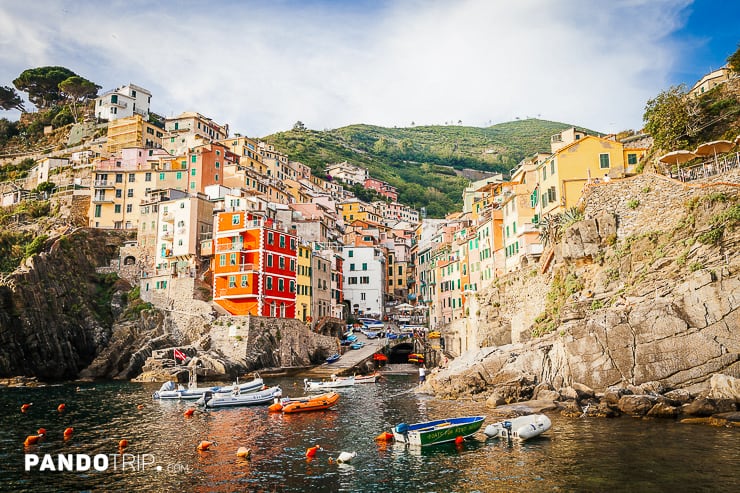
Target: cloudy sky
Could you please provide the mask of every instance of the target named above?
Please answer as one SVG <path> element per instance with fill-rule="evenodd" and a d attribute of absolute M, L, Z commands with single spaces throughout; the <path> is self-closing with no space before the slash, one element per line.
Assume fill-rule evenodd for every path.
<path fill-rule="evenodd" d="M 740 40 L 740 2 L 719 0 L 384 0 L 174 1 L 0 0 L 0 85 L 9 85 L 26 68 L 61 64 L 108 90 L 132 82 L 152 91 L 152 111 L 168 116 L 195 110 L 243 134 L 258 137 L 289 128 L 299 119 L 313 129 L 334 128 L 354 123 L 403 126 L 463 121 L 463 125 L 482 126 L 530 116 L 570 123 L 605 132 L 641 127 L 645 102 L 671 85 L 682 83 L 692 85 L 701 75 L 724 64 Z M 18 114 L 0 111 L 0 117 L 16 119 Z"/>

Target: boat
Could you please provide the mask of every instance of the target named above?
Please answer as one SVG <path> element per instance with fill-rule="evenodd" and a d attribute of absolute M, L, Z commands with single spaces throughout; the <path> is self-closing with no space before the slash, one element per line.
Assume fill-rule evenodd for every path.
<path fill-rule="evenodd" d="M 283 395 L 280 386 L 276 386 L 254 392 L 242 393 L 237 390 L 225 394 L 206 392 L 196 403 L 207 408 L 211 408 L 235 406 L 241 406 L 260 405 L 269 403 Z"/>
<path fill-rule="evenodd" d="M 354 376 L 344 379 L 336 379 L 336 377 L 332 377 L 332 380 L 326 381 L 309 381 L 308 379 L 304 379 L 304 386 L 305 390 L 310 391 L 320 391 L 326 389 L 330 389 L 354 386 L 355 384 L 355 377 Z"/>
<path fill-rule="evenodd" d="M 424 355 L 419 353 L 410 353 L 408 357 L 408 362 L 413 363 L 423 363 L 425 360 Z"/>
<path fill-rule="evenodd" d="M 326 363 L 329 364 L 334 362 L 340 359 L 340 354 L 338 353 L 336 353 L 330 356 L 331 357 L 326 358 Z"/>
<path fill-rule="evenodd" d="M 240 384 L 236 383 L 228 386 L 224 386 L 198 387 L 196 375 L 191 371 L 188 387 L 181 385 L 176 386 L 172 381 L 166 382 L 162 385 L 159 391 L 154 392 L 153 398 L 158 399 L 199 399 L 207 392 L 222 394 L 231 393 L 236 388 L 242 393 L 252 392 L 261 389 L 264 385 L 264 380 L 257 375 L 253 380 Z"/>
<path fill-rule="evenodd" d="M 394 440 L 401 443 L 418 446 L 427 446 L 447 442 L 454 441 L 459 437 L 467 437 L 472 435 L 479 430 L 486 416 L 469 416 L 444 419 L 413 424 L 400 423 L 393 428 Z"/>
<path fill-rule="evenodd" d="M 347 341 L 354 342 L 358 339 L 356 335 L 351 335 L 346 338 Z"/>
<path fill-rule="evenodd" d="M 551 428 L 551 420 L 545 414 L 533 414 L 502 421 L 488 425 L 484 430 L 484 434 L 491 438 L 496 437 L 525 440 L 538 436 L 545 432 Z"/>
<path fill-rule="evenodd" d="M 367 375 L 354 376 L 355 384 L 364 383 L 375 383 L 380 376 L 380 372 L 374 372 L 374 373 Z M 351 377 L 336 377 L 335 380 L 341 380 L 346 379 Z"/>
<path fill-rule="evenodd" d="M 376 361 L 381 362 L 388 361 L 388 357 L 384 354 L 380 353 L 376 353 L 374 354 L 373 355 L 373 360 Z"/>
<path fill-rule="evenodd" d="M 320 395 L 297 398 L 283 398 L 280 402 L 270 406 L 270 411 L 275 411 L 280 410 L 285 413 L 292 413 L 325 410 L 335 406 L 339 399 L 339 394 L 336 392 L 329 392 Z"/>
<path fill-rule="evenodd" d="M 350 347 L 351 349 L 356 350 L 360 349 L 365 346 L 364 342 L 356 342 L 350 345 Z"/>

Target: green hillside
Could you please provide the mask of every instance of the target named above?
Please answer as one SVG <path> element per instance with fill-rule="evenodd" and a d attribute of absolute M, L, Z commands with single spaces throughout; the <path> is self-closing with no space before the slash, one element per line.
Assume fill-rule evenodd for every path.
<path fill-rule="evenodd" d="M 298 125 L 293 130 L 274 134 L 263 138 L 281 151 L 288 153 L 291 159 L 309 165 L 318 176 L 323 176 L 327 164 L 345 161 L 367 168 L 372 176 L 396 186 L 399 191 L 399 201 L 418 209 L 425 206 L 428 217 L 443 217 L 446 213 L 461 210 L 462 191 L 469 181 L 458 174 L 459 170 L 467 169 L 508 173 L 521 159 L 538 151 L 549 151 L 549 136 L 573 125 L 536 119 L 528 119 L 499 124 L 485 128 L 458 126 L 423 126 L 403 128 L 387 128 L 361 124 L 323 131 L 305 129 Z"/>

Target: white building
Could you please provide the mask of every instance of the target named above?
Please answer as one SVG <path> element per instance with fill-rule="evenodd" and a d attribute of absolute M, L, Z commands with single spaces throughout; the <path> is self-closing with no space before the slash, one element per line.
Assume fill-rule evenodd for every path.
<path fill-rule="evenodd" d="M 367 169 L 361 168 L 350 164 L 346 161 L 334 164 L 327 167 L 326 170 L 327 174 L 333 178 L 337 178 L 350 185 L 359 184 L 364 185 L 365 181 L 369 176 Z"/>
<path fill-rule="evenodd" d="M 385 276 L 385 259 L 381 248 L 372 246 L 358 247 L 347 246 L 342 249 L 344 280 L 343 291 L 345 300 L 349 300 L 352 311 L 356 315 L 366 315 L 379 317 L 383 315 Z"/>
<path fill-rule="evenodd" d="M 107 91 L 100 96 L 95 101 L 95 117 L 99 119 L 111 121 L 121 118 L 130 117 L 136 114 L 142 115 L 146 119 L 149 115 L 151 93 L 147 90 L 139 86 L 133 84 L 129 84 L 122 87 Z"/>

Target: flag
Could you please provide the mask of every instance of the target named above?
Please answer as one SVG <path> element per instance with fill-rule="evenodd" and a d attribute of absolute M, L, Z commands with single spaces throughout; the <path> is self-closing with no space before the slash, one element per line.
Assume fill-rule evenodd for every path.
<path fill-rule="evenodd" d="M 173 353 L 175 359 L 184 361 L 187 357 L 183 352 L 178 349 L 174 349 Z"/>

